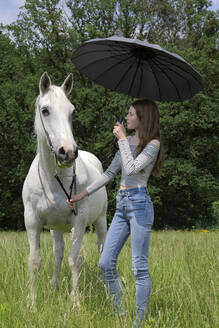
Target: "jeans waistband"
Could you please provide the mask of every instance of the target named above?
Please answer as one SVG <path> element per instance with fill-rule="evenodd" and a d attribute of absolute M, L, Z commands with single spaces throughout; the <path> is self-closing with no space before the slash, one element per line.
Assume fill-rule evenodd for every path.
<path fill-rule="evenodd" d="M 118 195 L 129 195 L 135 193 L 142 192 L 146 192 L 147 195 L 148 193 L 147 187 L 134 187 L 136 188 L 123 189 L 119 189 L 118 191 Z"/>

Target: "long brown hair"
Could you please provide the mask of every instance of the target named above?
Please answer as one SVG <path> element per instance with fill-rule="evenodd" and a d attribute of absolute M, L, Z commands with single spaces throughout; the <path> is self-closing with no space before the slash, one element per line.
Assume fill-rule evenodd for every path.
<path fill-rule="evenodd" d="M 160 131 L 160 120 L 158 108 L 155 102 L 151 100 L 144 99 L 142 100 L 138 100 L 132 103 L 132 106 L 135 108 L 137 116 L 140 122 L 138 129 L 139 143 L 136 150 L 136 156 L 141 153 L 141 152 L 145 147 L 152 139 L 156 139 L 160 141 L 160 148 L 156 162 L 152 171 L 153 176 L 160 176 L 160 171 L 162 159 L 162 149 Z"/>

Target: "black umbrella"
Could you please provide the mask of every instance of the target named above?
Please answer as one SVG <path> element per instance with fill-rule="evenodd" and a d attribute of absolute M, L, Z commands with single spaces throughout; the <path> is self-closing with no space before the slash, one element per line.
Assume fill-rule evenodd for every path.
<path fill-rule="evenodd" d="M 146 98 L 159 101 L 182 101 L 190 98 L 202 89 L 202 83 L 200 74 L 186 62 L 183 58 L 176 54 L 169 52 L 158 45 L 152 44 L 135 39 L 131 39 L 115 36 L 103 39 L 96 39 L 90 40 L 81 45 L 73 54 L 72 61 L 80 72 L 96 83 L 117 92 L 123 93 L 136 98 Z"/>

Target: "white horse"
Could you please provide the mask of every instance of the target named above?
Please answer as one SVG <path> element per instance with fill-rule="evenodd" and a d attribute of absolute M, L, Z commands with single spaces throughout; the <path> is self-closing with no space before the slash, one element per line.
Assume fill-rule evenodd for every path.
<path fill-rule="evenodd" d="M 30 287 L 30 295 L 32 304 L 34 305 L 36 296 L 34 285 L 36 274 L 41 265 L 40 248 L 40 233 L 43 227 L 47 227 L 50 231 L 54 241 L 53 246 L 53 250 L 55 258 L 55 266 L 51 283 L 53 287 L 58 283 L 63 256 L 64 248 L 63 232 L 73 230 L 71 251 L 68 258 L 70 268 L 72 275 L 72 287 L 71 296 L 74 298 L 78 293 L 77 286 L 80 270 L 80 249 L 86 226 L 90 224 L 94 224 L 97 232 L 99 249 L 101 250 L 104 244 L 107 227 L 106 224 L 107 196 L 105 187 L 96 192 L 78 203 L 77 213 L 73 213 L 66 202 L 67 197 L 53 174 L 57 174 L 64 188 L 68 193 L 73 177 L 75 168 L 77 192 L 81 191 L 89 184 L 100 176 L 102 172 L 102 166 L 99 160 L 92 154 L 85 151 L 77 150 L 77 146 L 72 133 L 72 115 L 74 107 L 67 98 L 72 89 L 73 79 L 71 73 L 65 80 L 61 87 L 52 85 L 48 74 L 44 73 L 41 77 L 39 86 L 40 94 L 36 100 L 35 117 L 35 129 L 37 136 L 37 154 L 31 166 L 24 183 L 23 190 L 24 216 L 30 249 L 29 261 Z"/>

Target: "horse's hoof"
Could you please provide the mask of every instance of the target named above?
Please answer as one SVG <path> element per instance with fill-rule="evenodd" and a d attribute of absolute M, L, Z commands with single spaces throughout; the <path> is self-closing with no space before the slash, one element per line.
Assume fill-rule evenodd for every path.
<path fill-rule="evenodd" d="M 30 312 L 34 313 L 38 312 L 37 311 L 35 299 L 33 296 L 29 295 L 28 294 L 27 301 L 27 306 Z"/>

